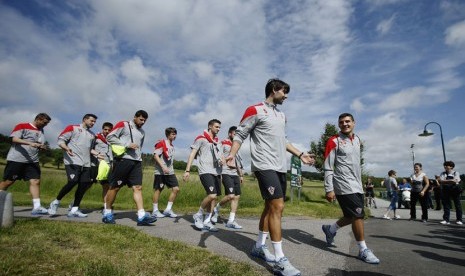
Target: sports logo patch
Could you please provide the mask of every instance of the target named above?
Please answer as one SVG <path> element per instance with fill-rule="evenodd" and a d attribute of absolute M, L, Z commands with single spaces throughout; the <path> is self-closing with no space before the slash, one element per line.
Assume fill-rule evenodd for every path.
<path fill-rule="evenodd" d="M 160 183 L 160 188 L 163 188 L 164 186 L 163 182 L 161 185 Z"/>
<path fill-rule="evenodd" d="M 70 178 L 73 179 L 74 179 L 76 175 L 74 174 L 70 174 Z"/>
<path fill-rule="evenodd" d="M 234 189 L 233 188 L 229 188 L 229 191 L 232 193 Z"/>
<path fill-rule="evenodd" d="M 212 186 L 210 186 L 209 189 L 212 193 L 214 189 L 214 187 Z"/>
<path fill-rule="evenodd" d="M 120 185 L 124 182 L 122 180 L 118 180 L 117 183 L 117 185 Z"/>
<path fill-rule="evenodd" d="M 275 188 L 273 187 L 269 187 L 268 190 L 271 195 L 273 195 L 275 190 Z"/>
<path fill-rule="evenodd" d="M 12 176 L 13 180 L 16 180 L 18 177 L 18 175 L 14 175 Z"/>
<path fill-rule="evenodd" d="M 362 210 L 362 208 L 356 208 L 356 210 L 355 211 L 359 214 L 361 214 Z"/>

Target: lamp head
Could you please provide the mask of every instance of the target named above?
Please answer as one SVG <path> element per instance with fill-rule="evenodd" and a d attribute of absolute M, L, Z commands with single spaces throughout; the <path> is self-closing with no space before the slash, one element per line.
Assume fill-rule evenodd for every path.
<path fill-rule="evenodd" d="M 429 131 L 425 129 L 423 132 L 424 133 L 422 133 L 417 136 L 425 137 L 433 135 L 435 133 L 429 132 L 427 132 Z"/>

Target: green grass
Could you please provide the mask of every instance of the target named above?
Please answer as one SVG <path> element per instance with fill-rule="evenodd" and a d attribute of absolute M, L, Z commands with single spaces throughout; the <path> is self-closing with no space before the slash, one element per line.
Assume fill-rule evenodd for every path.
<path fill-rule="evenodd" d="M 16 219 L 14 228 L 0 228 L 0 275 L 126 275 L 262 275 L 258 268 L 251 265 L 232 261 L 226 258 L 214 255 L 206 250 L 185 245 L 179 242 L 169 241 L 149 236 L 130 227 L 118 225 L 111 227 L 101 224 L 79 223 L 50 221 L 37 219 Z"/>

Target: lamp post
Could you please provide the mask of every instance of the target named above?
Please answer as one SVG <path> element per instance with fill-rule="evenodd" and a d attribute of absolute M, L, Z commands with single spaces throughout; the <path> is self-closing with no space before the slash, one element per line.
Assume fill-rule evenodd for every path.
<path fill-rule="evenodd" d="M 424 130 L 423 133 L 422 133 L 417 136 L 425 137 L 433 135 L 434 133 L 428 131 L 426 128 L 429 124 L 436 124 L 438 127 L 439 125 L 441 139 L 443 155 L 444 162 L 446 162 L 446 156 L 445 152 L 444 141 L 443 137 L 442 128 L 440 124 L 436 122 L 429 122 L 424 126 Z"/>
<path fill-rule="evenodd" d="M 412 168 L 414 167 L 415 163 L 415 157 L 414 148 L 414 144 L 411 144 L 411 145 L 410 149 L 411 147 L 412 157 L 412 166 L 413 164 Z"/>

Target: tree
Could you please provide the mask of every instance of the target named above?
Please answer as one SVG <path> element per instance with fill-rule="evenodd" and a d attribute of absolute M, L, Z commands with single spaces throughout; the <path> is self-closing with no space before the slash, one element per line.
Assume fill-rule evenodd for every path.
<path fill-rule="evenodd" d="M 318 172 L 323 173 L 324 156 L 326 144 L 329 138 L 337 134 L 339 132 L 338 131 L 335 125 L 328 123 L 326 123 L 324 131 L 321 135 L 319 140 L 318 142 L 312 141 L 311 140 L 310 146 L 311 152 L 315 154 L 315 162 L 314 166 Z"/>
<path fill-rule="evenodd" d="M 61 164 L 63 164 L 63 150 L 61 149 L 54 149 L 52 150 L 53 154 L 53 164 L 58 167 L 56 168 L 59 169 Z"/>
<path fill-rule="evenodd" d="M 315 167 L 318 172 L 323 173 L 324 169 L 323 167 L 324 163 L 324 155 L 327 141 L 333 136 L 338 134 L 338 128 L 334 124 L 326 123 L 324 131 L 321 135 L 319 141 L 311 141 L 310 146 L 311 152 L 315 154 Z M 361 145 L 360 149 L 361 153 L 361 157 L 362 175 L 363 173 L 363 166 L 364 162 L 363 155 L 364 148 L 363 141 L 361 141 Z"/>

